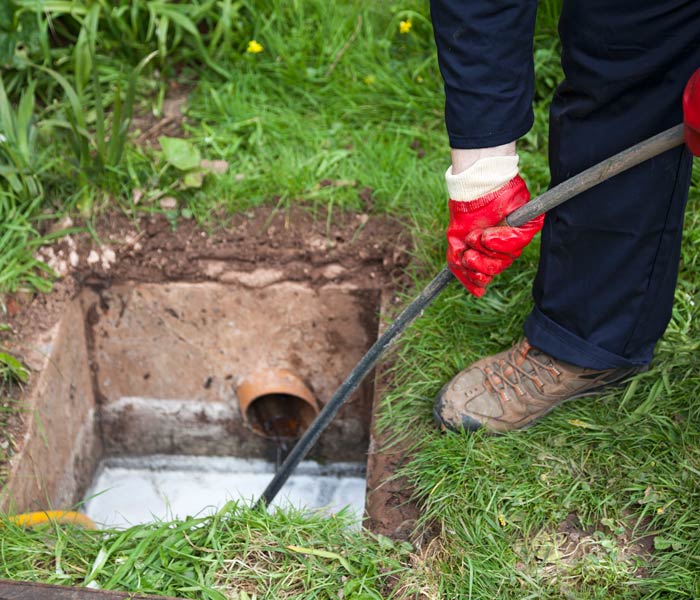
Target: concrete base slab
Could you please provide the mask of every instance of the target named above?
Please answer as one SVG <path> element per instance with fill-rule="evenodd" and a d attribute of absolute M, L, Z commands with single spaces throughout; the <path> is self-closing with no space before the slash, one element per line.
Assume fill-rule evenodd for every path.
<path fill-rule="evenodd" d="M 127 527 L 134 524 L 212 514 L 230 500 L 242 500 L 251 504 L 260 496 L 274 474 L 276 464 L 262 460 L 220 457 L 152 456 L 148 457 L 114 458 L 105 460 L 86 496 L 85 513 L 103 527 Z M 310 461 L 303 461 L 275 500 L 273 506 L 291 505 L 299 508 L 322 509 L 331 513 L 348 506 L 356 516 L 359 527 L 364 508 L 366 483 L 364 465 L 353 463 L 334 463 L 323 465 Z"/>

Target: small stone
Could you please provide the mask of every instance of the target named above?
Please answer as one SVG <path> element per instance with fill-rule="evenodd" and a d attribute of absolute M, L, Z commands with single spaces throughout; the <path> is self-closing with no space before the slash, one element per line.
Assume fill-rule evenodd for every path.
<path fill-rule="evenodd" d="M 90 251 L 86 260 L 88 265 L 92 265 L 100 261 L 100 256 L 94 249 Z"/>
<path fill-rule="evenodd" d="M 335 242 L 324 237 L 318 236 L 313 236 L 309 238 L 308 237 L 307 242 L 308 246 L 314 250 L 325 251 L 335 248 L 337 245 Z"/>
<path fill-rule="evenodd" d="M 54 258 L 47 263 L 50 268 L 52 268 L 59 277 L 62 277 L 66 275 L 68 271 L 68 263 L 62 259 Z"/>
<path fill-rule="evenodd" d="M 78 253 L 74 250 L 73 250 L 69 253 L 69 257 L 68 257 L 71 267 L 75 268 L 78 266 L 79 262 L 79 257 Z"/>
<path fill-rule="evenodd" d="M 343 266 L 336 264 L 332 264 L 327 266 L 322 270 L 322 274 L 324 278 L 329 279 L 335 279 L 342 275 L 346 270 Z"/>
<path fill-rule="evenodd" d="M 202 159 L 200 163 L 201 168 L 205 170 L 214 174 L 224 174 L 228 170 L 229 164 L 226 160 L 212 160 Z"/>
<path fill-rule="evenodd" d="M 103 260 L 111 263 L 115 262 L 116 258 L 116 253 L 111 248 L 107 247 L 103 250 Z"/>
<path fill-rule="evenodd" d="M 160 199 L 160 207 L 164 210 L 173 210 L 177 208 L 177 201 L 174 197 L 168 196 Z"/>
<path fill-rule="evenodd" d="M 42 247 L 39 251 L 39 253 L 43 255 L 45 257 L 50 260 L 54 258 L 55 258 L 55 252 L 53 248 L 49 246 L 45 247 Z"/>

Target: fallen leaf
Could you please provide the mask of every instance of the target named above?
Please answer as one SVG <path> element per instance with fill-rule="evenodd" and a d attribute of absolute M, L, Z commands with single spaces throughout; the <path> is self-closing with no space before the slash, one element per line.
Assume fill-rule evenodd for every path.
<path fill-rule="evenodd" d="M 189 141 L 181 138 L 173 138 L 162 136 L 158 138 L 165 158 L 167 162 L 179 170 L 186 171 L 193 169 L 199 166 L 201 159 L 200 151 Z"/>
<path fill-rule="evenodd" d="M 571 425 L 577 427 L 587 429 L 598 429 L 600 428 L 596 426 L 583 421 L 578 419 L 569 419 L 567 422 Z"/>
<path fill-rule="evenodd" d="M 336 553 L 324 550 L 312 548 L 302 547 L 294 545 L 288 545 L 287 549 L 298 553 L 331 559 L 338 560 L 348 572 L 353 572 L 350 565 L 346 558 Z"/>

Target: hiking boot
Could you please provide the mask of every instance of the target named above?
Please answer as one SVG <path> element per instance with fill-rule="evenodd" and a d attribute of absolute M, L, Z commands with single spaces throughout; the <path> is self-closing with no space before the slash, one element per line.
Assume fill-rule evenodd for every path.
<path fill-rule="evenodd" d="M 437 424 L 443 429 L 472 431 L 482 427 L 496 433 L 525 428 L 563 402 L 579 397 L 596 393 L 606 386 L 619 384 L 638 372 L 646 370 L 646 366 L 617 368 L 601 370 L 583 368 L 555 359 L 530 345 L 526 338 L 510 349 L 476 362 L 453 378 L 440 392 L 436 399 L 433 412 Z"/>

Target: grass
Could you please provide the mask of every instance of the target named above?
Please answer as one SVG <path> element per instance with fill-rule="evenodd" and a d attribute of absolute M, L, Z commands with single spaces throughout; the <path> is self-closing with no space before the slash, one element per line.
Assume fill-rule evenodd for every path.
<path fill-rule="evenodd" d="M 29 372 L 23 364 L 0 346 L 0 482 L 4 482 L 7 477 L 6 468 L 9 460 L 17 449 L 13 433 L 10 429 L 10 422 L 20 409 L 18 400 L 23 386 L 29 380 Z M 0 332 L 8 330 L 9 326 L 0 322 Z"/>
<path fill-rule="evenodd" d="M 410 559 L 410 546 L 348 529 L 352 516 L 341 512 L 332 519 L 293 511 L 277 512 L 269 515 L 230 503 L 212 517 L 186 519 L 176 522 L 162 522 L 118 532 L 105 533 L 55 525 L 28 531 L 19 529 L 7 521 L 0 521 L 0 577 L 67 585 L 88 585 L 94 588 L 112 589 L 117 588 L 207 600 L 220 600 L 264 597 L 285 598 L 336 599 L 341 589 L 344 598 L 358 600 L 384 599 L 390 586 L 404 579 L 408 586 L 407 569 Z"/>
<path fill-rule="evenodd" d="M 292 597 L 384 598 L 390 586 L 407 597 L 450 598 L 700 598 L 700 452 L 700 374 L 696 360 L 700 330 L 694 317 L 699 296 L 700 217 L 691 209 L 700 198 L 699 174 L 695 170 L 673 320 L 658 348 L 654 368 L 620 391 L 567 405 L 527 432 L 497 437 L 437 434 L 430 419 L 432 397 L 458 369 L 517 340 L 530 305 L 530 286 L 538 256 L 534 244 L 479 302 L 454 285 L 408 331 L 393 356 L 393 387 L 381 404 L 381 421 L 414 445 L 413 459 L 404 469 L 423 508 L 421 525 L 439 532 L 432 544 L 414 551 L 368 534 L 347 532 L 343 516 L 330 520 L 282 511 L 266 517 L 231 504 L 215 517 L 132 528 L 123 532 L 93 533 L 63 527 L 26 531 L 0 524 L 0 577 L 138 590 L 196 598 Z M 210 228 L 223 215 L 270 202 L 282 209 L 298 202 L 311 209 L 350 210 L 394 215 L 404 221 L 415 239 L 414 288 L 419 290 L 443 264 L 446 209 L 442 174 L 449 158 L 442 117 L 442 92 L 425 1 L 385 5 L 354 0 L 329 6 L 320 0 L 153 2 L 52 2 L 39 12 L 32 0 L 15 0 L 0 9 L 12 9 L 10 28 L 0 32 L 15 44 L 13 53 L 1 55 L 5 94 L 0 99 L 0 175 L 7 183 L 0 192 L 0 292 L 48 287 L 47 270 L 33 258 L 41 218 L 79 211 L 86 215 L 117 208 L 133 215 L 162 211 L 157 199 L 168 194 L 179 201 L 170 219 L 193 216 Z M 521 167 L 534 194 L 547 186 L 547 106 L 560 74 L 555 26 L 558 2 L 541 2 L 536 47 L 535 125 L 520 143 Z M 189 91 L 184 127 L 188 142 L 183 155 L 228 162 L 226 173 L 187 180 L 197 166 L 185 160 L 177 143 L 165 142 L 163 150 L 140 147 L 122 135 L 133 110 L 161 115 L 164 98 L 174 85 Z M 565 528 L 577 530 L 578 546 L 565 546 Z M 251 38 L 264 46 L 260 54 L 245 53 Z M 414 27 L 401 35 L 399 22 L 410 18 Z M 144 190 L 144 198 L 136 205 L 133 190 Z"/>
<path fill-rule="evenodd" d="M 700 219 L 689 211 L 681 272 L 672 321 L 657 350 L 653 370 L 637 377 L 625 389 L 566 405 L 526 432 L 494 437 L 480 435 L 440 435 L 431 423 L 432 399 L 452 374 L 482 356 L 502 350 L 521 337 L 521 324 L 529 306 L 529 284 L 535 271 L 535 249 L 529 247 L 518 267 L 505 275 L 478 303 L 455 287 L 448 290 L 409 331 L 394 359 L 394 388 L 384 400 L 381 419 L 395 431 L 411 431 L 415 456 L 403 471 L 415 487 L 423 508 L 423 525 L 438 524 L 443 552 L 433 556 L 431 568 L 442 573 L 441 596 L 454 598 L 465 592 L 465 580 L 471 580 L 468 597 L 529 598 L 614 598 L 697 597 L 700 592 L 700 538 L 699 532 L 700 406 L 696 401 L 700 385 L 697 356 L 700 328 L 694 316 L 700 296 L 695 245 L 700 234 Z M 587 551 L 567 561 L 548 551 L 566 518 L 575 515 L 582 537 L 591 540 Z M 635 541 L 651 535 L 652 549 L 634 549 Z M 697 168 L 690 203 L 700 200 Z"/>

